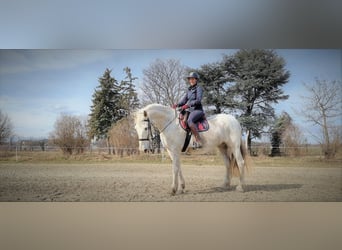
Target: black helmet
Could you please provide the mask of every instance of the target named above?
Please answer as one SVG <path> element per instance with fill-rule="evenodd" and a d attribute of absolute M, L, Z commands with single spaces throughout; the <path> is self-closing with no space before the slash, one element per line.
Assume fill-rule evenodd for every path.
<path fill-rule="evenodd" d="M 196 78 L 198 81 L 199 77 L 198 73 L 194 72 L 190 72 L 188 77 L 187 78 L 187 79 L 192 78 Z"/>

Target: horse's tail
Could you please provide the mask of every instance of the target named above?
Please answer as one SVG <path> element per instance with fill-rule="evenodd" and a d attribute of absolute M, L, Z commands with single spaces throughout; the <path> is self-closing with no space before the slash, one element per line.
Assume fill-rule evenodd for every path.
<path fill-rule="evenodd" d="M 250 163 L 250 158 L 249 158 L 246 144 L 241 137 L 240 148 L 240 152 L 242 157 L 244 161 L 245 170 L 248 172 L 250 171 L 251 164 Z M 230 156 L 230 161 L 232 165 L 231 167 L 232 175 L 236 177 L 240 177 L 240 173 L 236 159 L 233 153 L 231 151 Z"/>

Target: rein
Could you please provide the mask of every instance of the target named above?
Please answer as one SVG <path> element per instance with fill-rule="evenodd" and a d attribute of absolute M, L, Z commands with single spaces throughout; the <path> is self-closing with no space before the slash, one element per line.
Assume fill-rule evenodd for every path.
<path fill-rule="evenodd" d="M 168 126 L 169 128 L 169 126 L 177 117 L 176 115 L 175 118 L 174 118 L 159 132 L 162 133 Z"/>

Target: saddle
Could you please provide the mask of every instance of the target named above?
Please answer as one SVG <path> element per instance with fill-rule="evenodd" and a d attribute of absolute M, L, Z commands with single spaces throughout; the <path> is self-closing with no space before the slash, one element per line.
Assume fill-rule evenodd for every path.
<path fill-rule="evenodd" d="M 183 111 L 179 113 L 179 121 L 180 125 L 186 132 L 186 136 L 182 150 L 182 152 L 185 152 L 190 142 L 191 136 L 192 135 L 191 130 L 188 125 L 187 121 L 188 119 L 189 111 Z M 204 132 L 208 130 L 209 130 L 209 124 L 205 116 L 203 116 L 203 118 L 195 124 L 198 132 Z"/>
<path fill-rule="evenodd" d="M 191 131 L 189 127 L 187 122 L 189 113 L 188 111 L 183 111 L 179 113 L 179 121 L 180 125 L 185 131 L 189 132 Z M 204 132 L 209 130 L 209 124 L 204 114 L 203 118 L 196 123 L 196 127 L 198 132 Z"/>

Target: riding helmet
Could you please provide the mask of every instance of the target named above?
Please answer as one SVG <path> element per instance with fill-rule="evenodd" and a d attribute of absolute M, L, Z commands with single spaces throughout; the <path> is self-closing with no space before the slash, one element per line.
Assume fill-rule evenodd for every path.
<path fill-rule="evenodd" d="M 196 78 L 198 81 L 199 77 L 198 73 L 194 72 L 190 72 L 189 77 L 188 75 L 187 79 L 192 78 Z"/>

